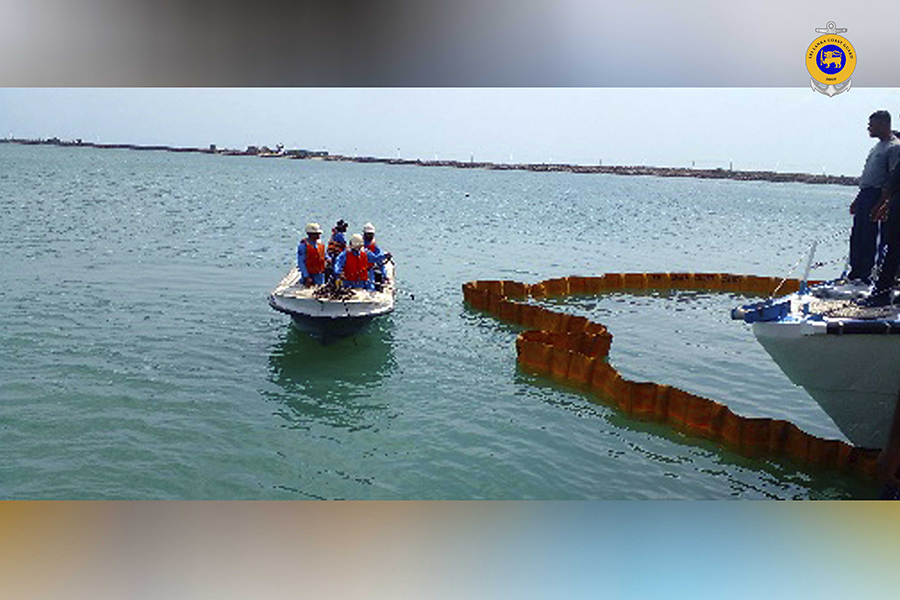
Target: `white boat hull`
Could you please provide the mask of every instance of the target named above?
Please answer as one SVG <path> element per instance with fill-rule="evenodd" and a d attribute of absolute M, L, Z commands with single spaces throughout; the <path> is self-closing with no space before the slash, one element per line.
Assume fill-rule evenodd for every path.
<path fill-rule="evenodd" d="M 731 317 L 751 323 L 754 334 L 763 347 L 793 383 L 803 387 L 854 445 L 867 448 L 879 448 L 885 445 L 900 389 L 900 307 L 865 308 L 853 301 L 866 294 L 868 288 L 837 282 L 815 287 L 809 290 L 735 309 Z"/>
<path fill-rule="evenodd" d="M 900 336 L 880 334 L 828 334 L 824 327 L 802 320 L 793 322 L 758 322 L 753 324 L 753 332 L 757 339 L 792 382 L 803 387 L 830 417 L 845 436 L 855 445 L 868 448 L 881 448 L 885 443 L 900 389 Z"/>
<path fill-rule="evenodd" d="M 315 292 L 320 290 L 321 286 L 305 286 L 301 283 L 299 270 L 295 267 L 287 274 L 269 296 L 269 302 L 273 309 L 291 316 L 294 323 L 301 330 L 316 334 L 349 335 L 359 330 L 375 317 L 393 312 L 395 300 L 395 270 L 392 261 L 385 264 L 387 281 L 379 292 L 353 288 L 350 298 L 339 300 L 315 297 Z"/>

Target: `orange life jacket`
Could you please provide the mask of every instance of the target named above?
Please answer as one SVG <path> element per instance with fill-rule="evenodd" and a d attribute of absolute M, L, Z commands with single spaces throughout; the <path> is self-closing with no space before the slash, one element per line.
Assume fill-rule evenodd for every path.
<path fill-rule="evenodd" d="M 347 251 L 343 271 L 343 279 L 350 281 L 366 281 L 368 278 L 368 268 L 369 270 L 368 253 L 362 249 L 358 255 L 350 251 Z"/>
<path fill-rule="evenodd" d="M 306 245 L 305 264 L 308 275 L 324 273 L 325 267 L 325 247 L 321 242 L 317 242 L 315 245 L 311 244 L 308 238 L 303 241 Z"/>
<path fill-rule="evenodd" d="M 374 253 L 378 253 L 378 250 L 374 240 L 370 243 L 365 245 L 365 248 L 369 251 Z"/>

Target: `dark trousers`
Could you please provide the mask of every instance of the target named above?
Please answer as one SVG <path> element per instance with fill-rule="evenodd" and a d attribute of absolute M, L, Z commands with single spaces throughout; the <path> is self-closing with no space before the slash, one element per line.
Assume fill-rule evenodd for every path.
<path fill-rule="evenodd" d="M 860 189 L 855 201 L 856 203 L 850 240 L 850 272 L 847 278 L 858 279 L 868 282 L 875 263 L 879 234 L 881 227 L 880 223 L 871 221 L 871 211 L 880 199 L 881 188 L 869 188 Z"/>
<path fill-rule="evenodd" d="M 882 237 L 886 240 L 887 250 L 875 288 L 874 293 L 887 292 L 893 287 L 900 261 L 900 193 L 894 193 L 891 198 L 888 217 L 882 228 Z"/>

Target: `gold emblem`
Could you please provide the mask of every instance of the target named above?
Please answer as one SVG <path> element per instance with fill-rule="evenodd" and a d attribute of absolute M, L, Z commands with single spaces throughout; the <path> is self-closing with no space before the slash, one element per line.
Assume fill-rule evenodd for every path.
<path fill-rule="evenodd" d="M 806 65 L 811 77 L 811 88 L 830 97 L 850 89 L 850 78 L 856 66 L 856 54 L 855 50 L 848 40 L 839 34 L 846 32 L 847 28 L 836 28 L 834 22 L 828 22 L 826 28 L 817 28 L 815 32 L 824 34 L 816 38 L 809 46 L 806 56 Z"/>

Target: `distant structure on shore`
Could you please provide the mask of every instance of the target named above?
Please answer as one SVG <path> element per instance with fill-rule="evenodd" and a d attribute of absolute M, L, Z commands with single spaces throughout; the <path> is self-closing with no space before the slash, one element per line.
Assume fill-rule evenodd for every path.
<path fill-rule="evenodd" d="M 448 160 L 430 160 L 334 155 L 327 152 L 301 149 L 285 149 L 281 144 L 272 149 L 266 146 L 249 146 L 244 150 L 218 148 L 214 143 L 205 148 L 193 147 L 176 147 L 164 145 L 111 144 L 88 142 L 79 139 L 66 141 L 55 137 L 47 139 L 25 139 L 10 137 L 0 139 L 0 143 L 27 145 L 45 145 L 67 147 L 84 147 L 104 149 L 123 149 L 145 151 L 164 151 L 182 153 L 200 153 L 227 156 L 253 156 L 265 158 L 314 159 L 330 161 L 456 168 L 547 172 L 592 173 L 623 175 L 644 175 L 664 177 L 686 177 L 753 181 L 794 182 L 817 184 L 858 185 L 858 177 L 765 171 L 741 171 L 730 168 L 703 169 L 675 167 L 552 164 L 548 163 L 502 163 Z"/>
<path fill-rule="evenodd" d="M 123 149 L 143 151 L 163 151 L 185 153 L 200 153 L 233 156 L 283 157 L 288 158 L 311 158 L 328 156 L 328 152 L 297 149 L 285 151 L 282 145 L 277 145 L 274 150 L 266 146 L 249 146 L 244 150 L 219 148 L 213 143 L 206 148 L 192 147 L 180 147 L 164 145 L 110 144 L 91 142 L 86 142 L 81 139 L 69 140 L 62 140 L 56 137 L 45 139 L 29 139 L 9 137 L 0 139 L 0 143 L 7 143 L 25 145 L 45 145 L 67 147 L 86 147 L 104 149 Z"/>

